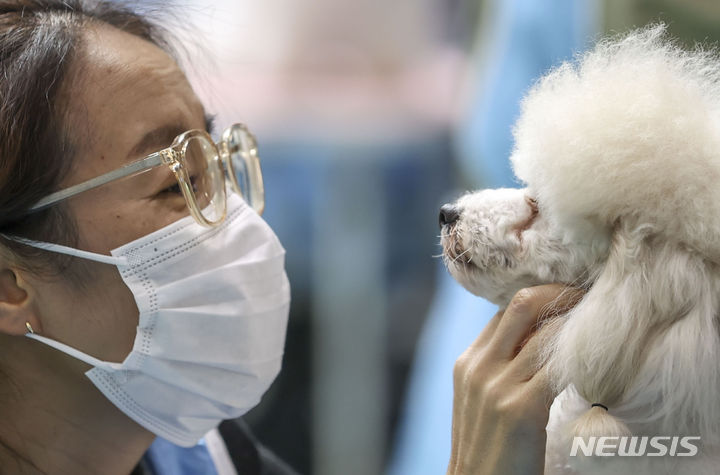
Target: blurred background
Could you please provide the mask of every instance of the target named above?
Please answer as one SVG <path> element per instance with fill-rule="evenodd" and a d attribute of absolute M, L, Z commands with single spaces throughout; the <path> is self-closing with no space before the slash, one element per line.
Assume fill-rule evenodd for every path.
<path fill-rule="evenodd" d="M 266 218 L 285 244 L 293 298 L 283 371 L 261 404 L 246 416 L 259 438 L 301 473 L 323 475 L 416 475 L 444 473 L 449 456 L 453 362 L 498 309 L 468 294 L 447 276 L 438 257 L 438 207 L 464 191 L 484 187 L 516 186 L 507 159 L 512 146 L 511 130 L 522 94 L 543 72 L 587 48 L 601 35 L 661 20 L 688 45 L 720 39 L 720 4 L 712 0 L 286 0 L 197 0 L 133 5 L 164 20 L 183 45 L 184 67 L 220 130 L 234 121 L 245 122 L 258 137 L 267 194 Z"/>

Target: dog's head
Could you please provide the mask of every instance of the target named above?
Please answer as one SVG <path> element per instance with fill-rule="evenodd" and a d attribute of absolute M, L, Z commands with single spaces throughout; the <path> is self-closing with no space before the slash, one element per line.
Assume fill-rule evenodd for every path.
<path fill-rule="evenodd" d="M 515 145 L 511 158 L 516 176 L 527 185 L 523 190 L 488 190 L 468 194 L 440 210 L 442 252 L 449 271 L 468 290 L 503 306 L 521 287 L 557 281 L 589 289 L 547 343 L 544 356 L 558 389 L 572 384 L 585 399 L 611 407 L 611 413 L 633 422 L 662 421 L 662 430 L 700 434 L 720 443 L 720 402 L 715 395 L 720 384 L 720 340 L 718 317 L 720 306 L 720 61 L 715 53 L 700 50 L 685 52 L 667 38 L 662 25 L 638 31 L 618 40 L 607 40 L 573 63 L 564 64 L 538 81 L 524 100 L 514 131 Z"/>
<path fill-rule="evenodd" d="M 527 189 L 496 189 L 468 193 L 455 202 L 442 207 L 440 213 L 441 241 L 444 261 L 451 275 L 469 291 L 504 307 L 519 289 L 544 283 L 559 282 L 580 286 L 585 285 L 597 264 L 603 261 L 607 253 L 610 238 L 606 230 L 599 228 L 593 229 L 586 223 L 584 233 L 569 233 L 551 221 Z"/>

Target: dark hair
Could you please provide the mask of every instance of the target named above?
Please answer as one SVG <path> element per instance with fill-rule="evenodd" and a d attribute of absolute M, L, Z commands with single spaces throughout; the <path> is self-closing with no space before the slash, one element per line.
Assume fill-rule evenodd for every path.
<path fill-rule="evenodd" d="M 128 8 L 113 2 L 82 0 L 0 0 L 0 233 L 73 246 L 77 239 L 74 224 L 60 203 L 37 213 L 28 213 L 29 208 L 41 198 L 56 189 L 68 172 L 81 138 L 70 136 L 66 117 L 67 101 L 70 96 L 62 91 L 70 74 L 71 65 L 82 45 L 82 32 L 91 23 L 104 23 L 144 39 L 171 53 L 164 30 Z M 19 259 L 19 264 L 31 269 L 40 269 L 52 263 L 59 270 L 64 259 L 54 253 L 48 253 L 0 236 L 0 243 Z"/>

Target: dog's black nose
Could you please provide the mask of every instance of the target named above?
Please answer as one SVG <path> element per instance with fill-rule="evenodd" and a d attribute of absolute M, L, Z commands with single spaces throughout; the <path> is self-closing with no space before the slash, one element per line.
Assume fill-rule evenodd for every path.
<path fill-rule="evenodd" d="M 446 225 L 450 225 L 457 221 L 460 215 L 458 208 L 450 204 L 445 204 L 440 208 L 439 219 L 439 223 L 440 227 Z"/>

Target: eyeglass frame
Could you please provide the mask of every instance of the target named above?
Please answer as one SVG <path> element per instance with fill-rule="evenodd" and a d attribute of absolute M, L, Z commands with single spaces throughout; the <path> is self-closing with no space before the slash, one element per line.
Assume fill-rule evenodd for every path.
<path fill-rule="evenodd" d="M 258 214 L 262 215 L 264 210 L 264 187 L 257 149 L 256 139 L 244 124 L 234 123 L 224 130 L 220 142 L 216 143 L 206 130 L 191 129 L 175 137 L 170 146 L 116 169 L 67 188 L 49 194 L 34 204 L 28 211 L 37 212 L 69 198 L 119 179 L 133 176 L 164 164 L 173 172 L 190 212 L 194 219 L 203 226 L 212 227 L 221 223 L 225 219 L 226 205 L 221 216 L 215 221 L 208 220 L 200 210 L 191 187 L 191 183 L 184 174 L 182 158 L 190 138 L 202 136 L 217 151 L 217 157 L 221 158 L 221 171 L 230 178 L 234 191 L 245 199 Z M 232 132 L 239 129 L 250 139 L 250 145 L 247 149 L 247 156 L 243 153 L 245 165 L 252 177 L 244 176 L 245 180 L 253 180 L 253 183 L 246 183 L 248 197 L 243 193 L 235 173 L 235 168 L 230 157 L 229 142 Z M 227 195 L 224 187 L 222 195 Z"/>

